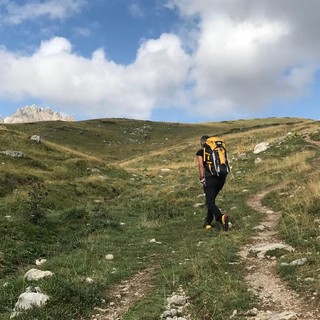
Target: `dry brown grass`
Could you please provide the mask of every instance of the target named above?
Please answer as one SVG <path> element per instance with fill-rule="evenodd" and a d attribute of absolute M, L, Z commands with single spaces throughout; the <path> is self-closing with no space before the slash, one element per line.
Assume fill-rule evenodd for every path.
<path fill-rule="evenodd" d="M 311 164 L 305 161 L 312 156 L 313 152 L 309 151 L 303 151 L 282 159 L 269 159 L 265 160 L 257 166 L 257 170 L 253 173 L 258 176 L 273 173 L 276 171 L 288 172 L 292 172 L 296 176 L 305 172 L 309 171 L 311 168 Z"/>

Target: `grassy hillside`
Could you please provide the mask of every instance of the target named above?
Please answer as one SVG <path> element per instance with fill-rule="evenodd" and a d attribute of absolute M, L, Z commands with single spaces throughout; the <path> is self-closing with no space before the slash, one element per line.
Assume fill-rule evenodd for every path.
<path fill-rule="evenodd" d="M 106 308 L 110 300 L 107 293 L 113 285 L 143 269 L 151 266 L 155 268 L 151 292 L 129 310 L 123 319 L 159 319 L 168 295 L 182 285 L 191 299 L 194 319 L 228 319 L 235 308 L 241 313 L 258 304 L 254 295 L 248 291 L 243 281 L 245 270 L 237 255 L 239 249 L 253 233 L 252 227 L 256 225 L 261 217 L 244 203 L 248 196 L 275 184 L 285 183 L 282 192 L 271 193 L 264 201 L 271 207 L 284 213 L 278 230 L 282 238 L 296 248 L 295 252 L 282 256 L 279 260 L 279 274 L 294 288 L 318 299 L 320 295 L 319 274 L 320 230 L 319 150 L 302 139 L 307 133 L 315 142 L 320 140 L 319 123 L 311 120 L 284 118 L 271 118 L 200 124 L 161 123 L 123 119 L 102 119 L 71 123 L 60 122 L 7 125 L 0 128 L 1 151 L 14 150 L 23 152 L 27 157 L 15 158 L 0 153 L 0 235 L 3 240 L 0 244 L 0 319 L 8 319 L 19 295 L 30 285 L 39 286 L 51 299 L 45 307 L 27 312 L 16 319 L 89 319 L 95 307 Z M 229 213 L 233 227 L 227 235 L 215 229 L 215 236 L 209 238 L 201 227 L 206 208 L 194 206 L 205 201 L 198 180 L 195 153 L 199 147 L 199 137 L 204 134 L 220 134 L 226 139 L 231 157 L 232 170 L 226 185 L 218 199 L 218 204 Z M 27 270 L 36 268 L 53 271 L 54 276 L 31 284 L 23 278 Z M 282 268 L 280 262 L 307 255 L 309 263 L 301 268 Z M 252 153 L 254 145 L 265 140 L 272 146 L 265 152 L 256 156 Z M 35 267 L 35 259 L 47 258 L 45 265 Z M 30 135 L 41 135 L 41 143 L 30 140 Z M 105 259 L 106 254 L 114 254 L 114 259 L 110 261 Z M 259 156 L 263 161 L 255 165 L 255 159 Z M 303 281 L 307 276 L 316 281 Z M 89 277 L 94 281 L 89 283 L 85 280 Z"/>

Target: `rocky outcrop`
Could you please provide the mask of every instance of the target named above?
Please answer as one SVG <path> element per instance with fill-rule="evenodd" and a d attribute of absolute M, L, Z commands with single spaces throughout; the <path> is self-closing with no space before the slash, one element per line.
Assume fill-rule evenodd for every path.
<path fill-rule="evenodd" d="M 4 119 L 4 123 L 25 123 L 43 121 L 74 121 L 74 118 L 70 116 L 65 116 L 61 114 L 58 112 L 53 111 L 49 108 L 40 108 L 35 105 L 30 105 L 32 106 L 27 106 L 20 108 L 13 114 L 9 116 Z"/>

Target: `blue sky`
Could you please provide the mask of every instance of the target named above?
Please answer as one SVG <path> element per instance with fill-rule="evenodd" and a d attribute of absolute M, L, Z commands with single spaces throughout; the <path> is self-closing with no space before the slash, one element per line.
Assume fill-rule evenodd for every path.
<path fill-rule="evenodd" d="M 34 104 L 74 116 L 76 120 L 116 117 L 192 123 L 247 118 L 287 116 L 320 119 L 319 95 L 320 41 L 318 37 L 320 29 L 320 0 L 279 0 L 275 1 L 219 0 L 0 0 L 0 115 L 4 118 L 15 112 L 17 108 Z"/>

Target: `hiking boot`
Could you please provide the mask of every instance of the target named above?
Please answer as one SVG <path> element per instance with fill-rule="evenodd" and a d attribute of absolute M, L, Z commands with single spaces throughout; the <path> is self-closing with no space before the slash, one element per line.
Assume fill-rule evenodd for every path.
<path fill-rule="evenodd" d="M 223 228 L 224 231 L 228 231 L 229 226 L 229 222 L 228 219 L 229 221 L 227 214 L 223 214 L 221 219 Z"/>
<path fill-rule="evenodd" d="M 213 227 L 209 224 L 208 223 L 205 227 L 206 230 L 211 230 L 212 228 Z"/>

